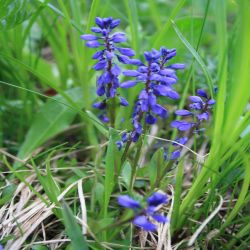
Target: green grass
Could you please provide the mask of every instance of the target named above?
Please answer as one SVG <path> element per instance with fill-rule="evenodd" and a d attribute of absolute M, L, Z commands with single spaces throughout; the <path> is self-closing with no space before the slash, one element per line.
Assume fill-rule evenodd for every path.
<path fill-rule="evenodd" d="M 161 244 L 171 245 L 173 249 L 187 249 L 192 238 L 194 249 L 246 249 L 250 246 L 249 229 L 250 141 L 250 112 L 249 105 L 250 59 L 249 0 L 233 1 L 184 1 L 101 0 L 85 1 L 64 0 L 38 1 L 12 1 L 0 0 L 0 128 L 0 244 L 7 249 L 130 249 L 140 249 L 144 243 L 145 249 L 163 249 Z M 115 143 L 120 137 L 122 131 L 131 129 L 131 117 L 133 106 L 141 87 L 121 91 L 131 105 L 127 108 L 116 108 L 115 128 L 111 128 L 98 119 L 98 114 L 91 104 L 98 99 L 95 92 L 97 75 L 93 70 L 92 50 L 86 47 L 80 38 L 81 34 L 90 32 L 96 16 L 111 16 L 122 19 L 119 31 L 127 32 L 128 40 L 123 47 L 132 47 L 136 52 L 136 57 L 143 59 L 143 52 L 163 46 L 177 49 L 176 62 L 185 62 L 186 70 L 178 73 L 179 81 L 175 86 L 181 97 L 179 101 L 164 102 L 170 113 L 167 120 L 158 124 L 157 134 L 147 129 L 143 138 L 136 144 L 132 144 L 126 154 L 118 150 Z M 171 145 L 170 140 L 176 138 L 176 132 L 169 125 L 174 118 L 174 111 L 187 106 L 187 98 L 198 88 L 206 89 L 216 100 L 211 121 L 207 124 L 204 136 L 194 136 L 180 161 L 176 164 L 164 162 L 162 146 Z M 117 197 L 121 194 L 129 194 L 141 201 L 159 188 L 169 195 L 169 203 L 161 210 L 171 219 L 164 231 L 158 231 L 154 235 L 146 234 L 129 222 L 133 214 L 117 205 Z M 218 87 L 218 92 L 214 93 L 214 87 Z M 48 95 L 52 91 L 57 95 Z M 123 116 L 125 123 L 120 121 Z"/>

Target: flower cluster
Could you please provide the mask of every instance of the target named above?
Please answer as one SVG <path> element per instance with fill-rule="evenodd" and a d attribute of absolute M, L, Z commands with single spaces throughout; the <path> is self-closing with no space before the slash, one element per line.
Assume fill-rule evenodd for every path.
<path fill-rule="evenodd" d="M 181 150 L 182 146 L 178 144 L 180 144 L 185 145 L 187 142 L 190 136 L 194 133 L 199 133 L 202 129 L 200 127 L 203 121 L 205 121 L 209 120 L 210 114 L 209 110 L 212 108 L 215 103 L 215 100 L 208 97 L 207 93 L 203 90 L 198 88 L 197 93 L 198 96 L 190 96 L 189 99 L 191 102 L 189 105 L 189 109 L 184 109 L 175 111 L 175 114 L 179 116 L 186 117 L 192 117 L 192 121 L 182 120 L 177 120 L 172 122 L 171 125 L 174 128 L 176 128 L 181 132 L 189 131 L 189 136 L 185 136 L 177 138 L 174 140 L 178 143 L 173 143 L 173 144 L 176 148 L 176 149 L 172 154 L 170 158 L 172 160 L 174 160 L 180 157 Z"/>
<path fill-rule="evenodd" d="M 92 48 L 101 48 L 101 50 L 96 51 L 91 59 L 99 60 L 92 68 L 97 71 L 103 70 L 102 74 L 98 77 L 97 82 L 97 90 L 96 92 L 98 96 L 105 96 L 104 100 L 100 102 L 93 104 L 93 107 L 104 111 L 100 117 L 104 122 L 110 121 L 106 114 L 107 103 L 110 98 L 114 98 L 116 95 L 119 96 L 120 105 L 125 106 L 129 105 L 126 99 L 118 95 L 117 90 L 120 85 L 118 77 L 121 73 L 121 69 L 117 63 L 118 61 L 123 64 L 131 64 L 136 65 L 140 64 L 140 60 L 132 59 L 130 57 L 134 56 L 135 52 L 130 48 L 122 48 L 117 45 L 120 43 L 126 41 L 125 33 L 119 32 L 111 33 L 120 23 L 120 19 L 113 19 L 112 17 L 104 18 L 96 17 L 96 23 L 98 27 L 92 27 L 91 31 L 95 33 L 95 35 L 91 34 L 87 34 L 81 35 L 81 39 L 86 40 L 86 46 Z"/>
<path fill-rule="evenodd" d="M 157 97 L 164 96 L 175 100 L 179 98 L 179 94 L 174 90 L 173 86 L 177 81 L 176 70 L 184 68 L 184 64 L 180 64 L 178 63 L 166 66 L 170 59 L 176 55 L 176 49 L 168 49 L 163 47 L 158 51 L 154 49 L 149 52 L 145 52 L 144 55 L 146 62 L 145 64 L 141 63 L 137 70 L 127 70 L 123 72 L 124 75 L 130 77 L 135 77 L 135 80 L 129 80 L 121 83 L 121 88 L 130 88 L 134 86 L 139 83 L 143 83 L 145 88 L 139 93 L 138 100 L 136 101 L 132 119 L 134 130 L 130 133 L 130 137 L 133 142 L 137 141 L 143 130 L 143 119 L 145 123 L 151 125 L 157 123 L 157 116 L 164 119 L 168 116 L 168 111 L 162 106 L 157 102 Z M 118 148 L 121 148 L 123 143 L 127 141 L 123 139 L 125 139 L 129 136 L 124 136 L 121 141 L 117 141 Z"/>
<path fill-rule="evenodd" d="M 162 205 L 166 204 L 168 202 L 168 198 L 167 195 L 160 191 L 156 192 L 147 199 L 146 204 L 145 206 L 141 205 L 141 203 L 127 195 L 125 195 L 118 197 L 118 203 L 122 206 L 133 210 L 135 214 L 133 221 L 133 224 L 144 229 L 146 231 L 154 231 L 158 228 L 157 227 L 152 221 L 154 221 L 160 223 L 165 223 L 169 220 L 166 217 L 158 213 L 158 212 Z"/>

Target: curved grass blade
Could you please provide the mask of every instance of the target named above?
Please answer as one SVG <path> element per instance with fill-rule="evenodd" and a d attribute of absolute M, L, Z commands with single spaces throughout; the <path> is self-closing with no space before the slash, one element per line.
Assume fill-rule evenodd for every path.
<path fill-rule="evenodd" d="M 186 39 L 176 25 L 173 20 L 171 21 L 174 29 L 179 38 L 185 46 L 194 57 L 200 66 L 203 71 L 207 81 L 210 90 L 210 94 L 213 98 L 213 90 L 214 88 L 212 79 L 209 72 L 208 71 L 206 66 L 202 59 L 195 49 L 193 47 Z"/>
<path fill-rule="evenodd" d="M 154 40 L 153 47 L 156 48 L 160 47 L 162 44 L 162 40 L 164 40 L 164 36 L 165 36 L 171 24 L 171 20 L 175 18 L 175 17 L 183 6 L 186 0 L 179 0 L 179 2 L 177 3 L 170 16 L 166 23 L 161 30 L 157 35 Z"/>
<path fill-rule="evenodd" d="M 126 7 L 129 19 L 129 21 L 132 37 L 132 47 L 136 52 L 137 55 L 139 55 L 139 38 L 138 33 L 139 35 L 138 29 L 139 25 L 138 18 L 136 2 L 135 0 L 125 0 L 124 3 Z"/>

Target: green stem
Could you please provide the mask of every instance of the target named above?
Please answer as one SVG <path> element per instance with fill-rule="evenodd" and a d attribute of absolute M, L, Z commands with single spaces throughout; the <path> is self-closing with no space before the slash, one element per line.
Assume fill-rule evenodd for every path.
<path fill-rule="evenodd" d="M 158 174 L 155 182 L 153 186 L 153 190 L 154 189 L 160 184 L 166 173 L 167 169 L 171 168 L 173 164 L 175 161 L 168 161 L 168 162 L 165 166 L 160 174 L 156 173 Z"/>
<path fill-rule="evenodd" d="M 115 126 L 115 115 L 116 111 L 115 113 L 116 107 L 116 103 L 115 98 L 112 98 L 111 100 L 111 104 L 109 106 L 109 113 L 110 121 L 110 125 L 113 129 Z"/>
<path fill-rule="evenodd" d="M 121 158 L 121 168 L 124 163 L 127 157 L 128 152 L 131 144 L 132 142 L 131 138 L 127 141 L 125 149 Z"/>
<path fill-rule="evenodd" d="M 144 140 L 140 139 L 139 145 L 138 145 L 136 154 L 134 162 L 132 166 L 132 170 L 130 184 L 129 190 L 132 191 L 133 187 L 136 177 L 136 173 L 137 167 L 139 160 L 141 152 L 142 146 L 142 141 Z"/>

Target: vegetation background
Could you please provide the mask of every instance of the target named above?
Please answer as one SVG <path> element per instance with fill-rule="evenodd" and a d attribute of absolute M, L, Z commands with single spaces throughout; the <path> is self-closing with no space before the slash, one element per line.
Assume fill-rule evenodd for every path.
<path fill-rule="evenodd" d="M 249 155 L 250 133 L 249 85 L 250 81 L 250 2 L 246 0 L 233 1 L 193 0 L 126 0 L 122 1 L 106 0 L 43 0 L 0 0 L 0 243 L 7 249 L 130 249 L 217 249 L 250 249 L 249 185 L 250 179 L 250 160 Z M 170 204 L 165 210 L 172 222 L 155 234 L 146 234 L 128 224 L 113 224 L 126 215 L 116 202 L 117 195 L 126 190 L 131 173 L 130 160 L 127 161 L 119 177 L 114 178 L 114 159 L 121 156 L 114 144 L 119 135 L 119 130 L 109 128 L 98 120 L 96 111 L 91 108 L 95 98 L 95 72 L 90 68 L 93 64 L 91 58 L 93 51 L 85 46 L 79 35 L 89 32 L 96 16 L 121 18 L 121 27 L 128 35 L 128 43 L 136 52 L 137 56 L 143 57 L 143 51 L 164 46 L 177 49 L 176 62 L 183 62 L 187 65 L 180 77 L 177 89 L 181 95 L 180 103 L 171 103 L 172 110 L 183 107 L 187 96 L 194 93 L 197 88 L 208 89 L 217 101 L 212 121 L 206 129 L 206 137 L 196 140 L 189 146 L 194 152 L 187 153 L 177 166 L 167 171 L 163 181 L 154 186 L 161 165 L 161 151 L 148 151 L 144 166 L 138 172 L 135 191 L 146 196 L 155 186 L 170 194 Z M 130 110 L 120 109 L 116 124 L 117 129 L 129 129 L 132 109 L 130 104 Z M 172 139 L 175 133 L 168 126 L 173 116 L 158 128 L 158 134 L 161 138 Z M 127 97 L 132 104 L 138 93 L 134 91 Z M 163 142 L 151 137 L 151 145 Z M 123 126 L 119 122 L 121 117 L 125 119 Z M 218 87 L 217 95 L 212 91 Z"/>

